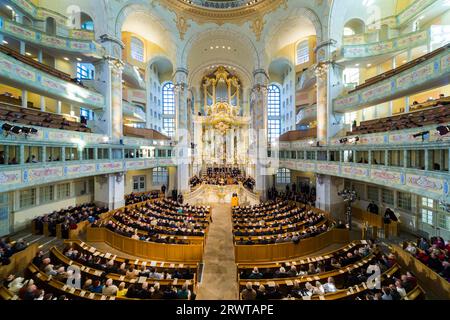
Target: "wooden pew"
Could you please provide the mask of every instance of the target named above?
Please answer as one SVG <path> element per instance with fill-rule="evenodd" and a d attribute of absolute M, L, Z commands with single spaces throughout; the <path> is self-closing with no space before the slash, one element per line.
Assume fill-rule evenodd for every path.
<path fill-rule="evenodd" d="M 10 264 L 6 265 L 0 266 L 0 279 L 6 278 L 10 274 L 15 274 L 24 270 L 27 266 L 33 259 L 38 251 L 38 247 L 37 243 L 33 243 L 23 250 L 14 254 L 10 258 Z"/>
<path fill-rule="evenodd" d="M 105 228 L 97 228 L 87 227 L 87 242 L 104 242 L 112 247 L 125 253 L 150 260 L 173 261 L 180 261 L 192 263 L 197 263 L 202 261 L 204 244 L 202 243 L 185 245 L 179 244 L 172 244 L 156 243 L 136 240 L 117 234 Z"/>
<path fill-rule="evenodd" d="M 198 270 L 200 264 L 196 263 L 175 262 L 159 261 L 154 261 L 142 259 L 137 259 L 135 260 L 122 257 L 98 250 L 97 248 L 90 246 L 83 242 L 79 240 L 66 240 L 65 243 L 66 244 L 73 246 L 79 251 L 88 252 L 94 255 L 107 259 L 112 259 L 118 263 L 122 263 L 127 262 L 128 266 L 132 264 L 138 268 L 142 266 L 142 265 L 156 268 L 158 271 L 162 271 L 166 269 L 179 269 L 188 268 L 192 270 Z"/>
<path fill-rule="evenodd" d="M 85 277 L 85 279 L 100 279 L 104 277 L 112 279 L 117 286 L 121 281 L 129 285 L 135 283 L 136 283 L 136 279 L 129 278 L 124 275 L 114 274 L 110 273 L 106 275 L 104 271 L 90 267 L 85 266 L 77 261 L 74 261 L 67 257 L 61 252 L 54 247 L 53 246 L 50 250 L 51 257 L 64 265 L 66 268 L 70 266 L 77 266 Z M 150 284 L 154 284 L 156 282 L 160 283 L 161 286 L 177 285 L 181 285 L 187 280 L 193 287 L 189 289 L 195 290 L 196 280 L 196 274 L 194 274 L 192 280 L 176 279 L 166 279 L 158 280 L 145 278 L 145 282 Z"/>
<path fill-rule="evenodd" d="M 0 300 L 20 300 L 17 295 L 16 295 L 7 288 L 2 285 L 1 287 L 0 285 Z"/>
<path fill-rule="evenodd" d="M 290 259 L 294 259 L 297 257 L 304 256 L 320 250 L 334 243 L 349 243 L 349 232 L 345 229 L 333 229 L 312 238 L 302 239 L 299 244 L 289 243 L 270 244 L 260 245 L 235 245 L 235 258 L 237 263 L 260 263 Z"/>
<path fill-rule="evenodd" d="M 374 254 L 370 254 L 359 261 L 351 265 L 343 267 L 339 269 L 327 272 L 311 275 L 284 278 L 264 279 L 239 279 L 240 290 L 244 288 L 247 283 L 251 283 L 256 286 L 261 284 L 270 286 L 274 286 L 276 283 L 279 287 L 292 286 L 292 284 L 296 279 L 300 284 L 304 284 L 307 282 L 313 283 L 316 281 L 322 282 L 330 277 L 334 278 L 337 283 L 340 279 L 346 275 L 352 270 L 357 270 L 361 268 L 369 265 L 375 258 Z"/>
<path fill-rule="evenodd" d="M 345 245 L 338 249 L 322 254 L 312 257 L 300 257 L 293 259 L 288 260 L 276 261 L 265 263 L 253 263 L 237 264 L 238 271 L 243 270 L 252 270 L 255 266 L 260 270 L 268 268 L 278 268 L 283 265 L 289 266 L 294 265 L 297 267 L 311 263 L 321 261 L 326 261 L 331 259 L 343 253 L 349 252 L 362 245 L 368 244 L 365 240 L 357 240 Z"/>
<path fill-rule="evenodd" d="M 421 283 L 432 283 L 431 287 L 435 295 L 440 297 L 442 299 L 450 299 L 450 283 L 433 270 L 431 269 L 420 261 L 397 245 L 392 245 L 391 249 L 396 256 L 399 264 L 404 268 L 412 272 Z"/>
<path fill-rule="evenodd" d="M 35 280 L 35 282 L 39 288 L 43 288 L 48 292 L 52 292 L 59 296 L 64 295 L 70 299 L 77 300 L 141 300 L 139 299 L 134 299 L 123 297 L 108 296 L 79 289 L 68 285 L 56 280 L 42 272 L 37 267 L 32 264 L 31 263 L 27 270 L 28 275 Z M 177 283 L 175 285 L 179 286 L 181 284 Z M 184 283 L 182 281 L 181 285 Z"/>

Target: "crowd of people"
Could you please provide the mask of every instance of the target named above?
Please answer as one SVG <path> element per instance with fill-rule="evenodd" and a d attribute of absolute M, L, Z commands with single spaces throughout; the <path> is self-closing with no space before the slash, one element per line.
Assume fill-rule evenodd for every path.
<path fill-rule="evenodd" d="M 366 243 L 368 244 L 356 246 L 352 251 L 342 251 L 328 259 L 325 259 L 315 262 L 292 264 L 283 263 L 276 267 L 259 270 L 258 266 L 252 269 L 242 269 L 239 271 L 240 279 L 266 279 L 289 278 L 314 275 L 332 271 L 357 263 L 365 257 L 366 257 L 373 252 L 378 250 L 376 246 L 373 246 L 371 242 Z"/>
<path fill-rule="evenodd" d="M 77 224 L 87 220 L 92 223 L 99 219 L 99 215 L 108 211 L 108 207 L 99 207 L 92 203 L 87 203 L 77 206 L 73 206 L 38 217 L 33 220 L 37 233 L 42 235 L 44 227 L 44 223 L 48 223 L 49 236 L 56 236 L 56 225 L 61 224 L 62 237 L 67 240 L 69 236 L 69 230 L 77 229 Z"/>
<path fill-rule="evenodd" d="M 160 195 L 159 191 L 155 190 L 153 191 L 141 193 L 130 193 L 132 194 L 125 195 L 125 204 L 126 206 L 137 203 L 159 198 L 161 196 Z M 164 189 L 165 191 L 165 186 Z"/>
<path fill-rule="evenodd" d="M 195 293 L 190 290 L 190 285 L 194 276 L 194 272 L 188 268 L 181 270 L 158 272 L 153 267 L 136 269 L 133 264 L 126 264 L 125 262 L 120 265 L 115 264 L 113 260 L 103 260 L 88 253 L 79 252 L 68 246 L 64 251 L 64 255 L 73 261 L 76 261 L 87 267 L 93 268 L 97 270 L 103 270 L 102 274 L 92 278 L 82 272 L 80 276 L 80 289 L 90 293 L 97 293 L 107 296 L 111 296 L 140 299 L 195 299 Z M 26 300 L 68 300 L 65 295 L 56 296 L 51 293 L 46 293 L 43 289 L 36 286 L 33 279 L 25 280 L 24 278 L 13 275 L 9 275 L 2 283 L 10 292 L 18 296 L 19 299 Z M 62 283 L 67 283 L 67 280 L 75 276 L 73 271 L 62 263 L 57 264 L 53 264 L 53 258 L 49 257 L 45 257 L 41 250 L 36 255 L 32 262 L 40 271 Z M 159 281 L 173 279 L 184 280 L 178 287 L 172 284 L 168 285 L 161 285 Z M 125 276 L 123 281 L 114 281 L 108 275 L 113 273 Z M 146 281 L 142 283 L 136 283 L 136 280 L 141 277 L 153 280 L 152 286 Z"/>
<path fill-rule="evenodd" d="M 332 226 L 327 223 L 324 213 L 316 213 L 311 210 L 306 210 L 305 206 L 299 207 L 286 201 L 274 202 L 276 201 L 270 201 L 265 203 L 253 206 L 242 207 L 238 206 L 233 208 L 232 214 L 233 218 L 233 232 L 235 237 L 241 237 L 236 243 L 240 245 L 265 244 L 288 242 L 299 243 L 301 239 L 315 236 L 328 230 Z"/>
<path fill-rule="evenodd" d="M 255 185 L 255 180 L 252 178 L 245 175 L 240 169 L 232 167 L 211 168 L 207 168 L 206 173 L 201 177 L 194 175 L 189 181 L 191 187 L 193 188 L 202 183 L 210 185 L 226 186 L 227 185 L 237 185 L 241 183 L 250 190 L 253 190 Z"/>
<path fill-rule="evenodd" d="M 19 240 L 14 242 L 9 239 L 5 237 L 4 237 L 0 239 L 0 266 L 10 264 L 10 259 L 14 254 L 19 252 L 27 248 L 27 244 L 23 239 L 19 239 Z"/>
<path fill-rule="evenodd" d="M 165 199 L 139 205 L 133 208 L 126 207 L 115 212 L 109 220 L 105 221 L 100 221 L 91 225 L 94 227 L 105 227 L 119 234 L 139 240 L 162 243 L 172 243 L 183 244 L 190 243 L 182 238 L 185 236 L 204 236 L 210 222 L 210 208 L 205 206 L 198 206 L 182 205 L 169 199 Z"/>
<path fill-rule="evenodd" d="M 3 280 L 2 285 L 9 290 L 12 294 L 16 295 L 19 299 L 28 301 L 33 300 L 70 300 L 64 295 L 55 295 L 52 293 L 46 293 L 42 288 L 38 288 L 33 279 L 26 279 L 22 277 L 11 274 L 7 278 Z"/>
<path fill-rule="evenodd" d="M 371 273 L 366 271 L 378 267 L 381 273 L 385 272 L 396 264 L 396 257 L 392 254 L 383 254 L 376 245 L 369 248 L 363 248 L 360 253 L 358 249 L 358 256 L 352 256 L 352 258 L 357 259 L 362 256 L 371 253 L 376 256 L 370 263 L 368 267 L 360 267 L 349 271 L 340 275 L 341 279 L 339 285 L 334 277 L 329 276 L 324 284 L 318 280 L 314 282 L 309 279 L 306 283 L 303 279 L 304 275 L 294 270 L 290 272 L 292 277 L 300 277 L 293 280 L 291 285 L 278 282 L 270 286 L 248 281 L 241 293 L 242 300 L 272 300 L 281 299 L 285 300 L 308 299 L 334 293 L 340 290 L 346 290 L 362 283 L 368 283 Z M 417 280 L 410 272 L 402 273 L 397 272 L 391 277 L 379 278 L 378 284 L 365 290 L 356 291 L 356 300 L 400 300 L 406 297 L 407 294 L 417 286 Z M 311 265 L 311 272 L 306 271 L 305 275 L 312 275 L 316 276 L 325 271 L 319 268 L 318 269 Z M 259 274 L 257 277 L 249 277 L 249 279 L 258 279 Z M 282 278 L 286 276 L 275 276 L 275 278 Z M 256 270 L 252 273 L 258 274 Z M 294 276 L 294 271 L 298 274 Z"/>
<path fill-rule="evenodd" d="M 288 200 L 306 204 L 313 206 L 315 205 L 316 197 L 316 192 L 315 188 L 306 183 L 302 184 L 298 187 L 294 182 L 292 185 L 286 185 L 285 189 L 282 193 L 274 187 L 268 189 L 267 193 L 268 199 L 273 201 L 280 200 Z"/>
<path fill-rule="evenodd" d="M 403 247 L 404 249 L 448 281 L 450 282 L 450 242 L 445 240 L 441 237 L 433 237 L 429 240 L 422 237 L 418 239 L 416 243 L 412 242 L 404 242 Z"/>

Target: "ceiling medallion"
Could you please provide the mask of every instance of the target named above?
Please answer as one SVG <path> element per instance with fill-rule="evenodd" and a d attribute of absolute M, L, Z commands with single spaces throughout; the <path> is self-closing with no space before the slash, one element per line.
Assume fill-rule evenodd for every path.
<path fill-rule="evenodd" d="M 264 27 L 264 16 L 269 13 L 276 10 L 281 7 L 287 8 L 287 0 L 261 0 L 250 5 L 244 5 L 239 7 L 223 8 L 215 8 L 207 7 L 193 3 L 189 3 L 184 0 L 155 0 L 154 3 L 158 3 L 176 14 L 178 18 L 177 25 L 180 34 L 180 38 L 184 36 L 190 26 L 187 22 L 188 18 L 199 24 L 214 23 L 221 25 L 228 23 L 232 23 L 241 25 L 251 20 L 251 29 L 255 34 L 258 42 Z M 181 16 L 183 21 L 179 21 Z"/>

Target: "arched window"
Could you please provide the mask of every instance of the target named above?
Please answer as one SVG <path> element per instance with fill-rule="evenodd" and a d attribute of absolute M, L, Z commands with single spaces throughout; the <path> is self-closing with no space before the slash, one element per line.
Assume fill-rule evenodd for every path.
<path fill-rule="evenodd" d="M 133 37 L 131 39 L 131 46 L 130 44 L 131 52 L 131 58 L 135 60 L 140 62 L 144 62 L 144 46 L 143 42 L 140 39 Z"/>
<path fill-rule="evenodd" d="M 87 14 L 83 12 L 81 12 L 80 17 L 80 25 L 81 29 L 87 30 L 94 31 L 94 23 L 92 18 Z"/>
<path fill-rule="evenodd" d="M 300 42 L 297 46 L 296 53 L 296 63 L 297 65 L 309 62 L 310 59 L 309 54 L 309 44 L 308 40 Z"/>
<path fill-rule="evenodd" d="M 273 84 L 268 87 L 268 138 L 269 142 L 274 140 L 278 138 L 280 134 L 281 122 L 281 91 L 279 86 Z"/>
<path fill-rule="evenodd" d="M 163 129 L 168 136 L 173 136 L 175 132 L 175 105 L 174 86 L 172 82 L 166 82 L 162 88 L 162 101 L 163 123 Z"/>
<path fill-rule="evenodd" d="M 289 169 L 284 168 L 280 168 L 277 173 L 276 178 L 276 183 L 279 184 L 290 184 L 291 182 L 291 173 Z"/>

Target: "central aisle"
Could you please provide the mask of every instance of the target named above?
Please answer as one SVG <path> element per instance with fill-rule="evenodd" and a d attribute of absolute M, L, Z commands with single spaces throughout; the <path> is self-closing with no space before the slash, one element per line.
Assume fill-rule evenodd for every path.
<path fill-rule="evenodd" d="M 197 300 L 238 300 L 237 271 L 234 256 L 234 248 L 232 232 L 231 205 L 227 204 L 211 204 L 213 222 L 210 226 L 206 243 L 204 255 L 204 266 L 202 282 L 199 286 Z"/>

